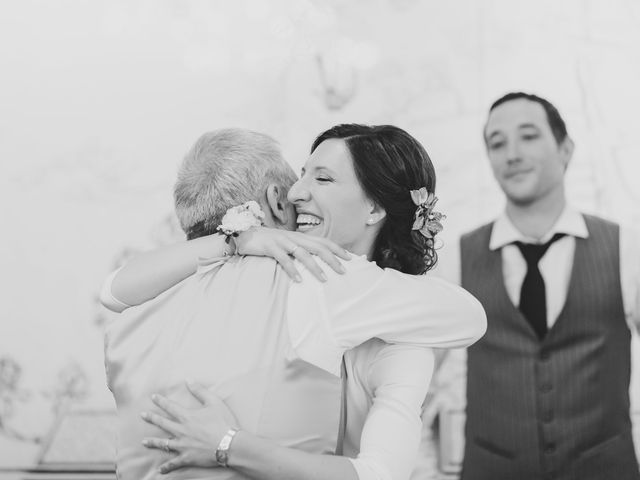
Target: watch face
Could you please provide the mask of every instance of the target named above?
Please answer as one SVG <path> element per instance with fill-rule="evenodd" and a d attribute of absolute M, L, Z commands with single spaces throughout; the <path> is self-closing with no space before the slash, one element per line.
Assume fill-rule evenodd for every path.
<path fill-rule="evenodd" d="M 220 465 L 226 467 L 228 462 L 228 452 L 223 450 L 216 450 L 216 462 Z"/>

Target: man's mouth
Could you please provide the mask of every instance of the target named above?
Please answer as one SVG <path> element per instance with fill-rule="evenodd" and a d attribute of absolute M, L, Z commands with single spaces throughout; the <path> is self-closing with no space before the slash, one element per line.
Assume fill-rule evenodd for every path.
<path fill-rule="evenodd" d="M 533 169 L 521 169 L 519 170 L 515 170 L 509 171 L 505 173 L 505 178 L 508 179 L 517 179 L 525 176 L 529 174 L 532 170 Z"/>
<path fill-rule="evenodd" d="M 318 226 L 322 223 L 322 219 L 314 215 L 306 213 L 298 214 L 296 222 L 299 231 L 306 231 L 314 228 Z"/>

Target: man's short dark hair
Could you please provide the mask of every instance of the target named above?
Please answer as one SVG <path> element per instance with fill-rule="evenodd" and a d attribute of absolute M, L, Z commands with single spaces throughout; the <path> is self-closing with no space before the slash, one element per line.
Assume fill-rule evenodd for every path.
<path fill-rule="evenodd" d="M 491 106 L 489 110 L 489 113 L 502 104 L 513 100 L 524 99 L 540 104 L 546 112 L 547 119 L 553 134 L 558 144 L 562 143 L 567 138 L 568 134 L 565 123 L 556 107 L 547 100 L 536 95 L 522 92 L 510 92 L 496 100 Z"/>

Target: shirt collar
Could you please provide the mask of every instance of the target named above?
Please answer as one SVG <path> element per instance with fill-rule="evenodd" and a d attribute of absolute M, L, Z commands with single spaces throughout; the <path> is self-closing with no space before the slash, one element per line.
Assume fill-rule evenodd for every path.
<path fill-rule="evenodd" d="M 557 233 L 563 233 L 567 235 L 585 239 L 589 236 L 584 217 L 575 209 L 567 205 L 556 222 L 546 234 L 540 239 L 540 243 L 544 243 Z M 489 245 L 489 250 L 496 250 L 514 242 L 519 241 L 527 243 L 538 243 L 538 241 L 527 236 L 520 232 L 513 224 L 505 212 L 494 222 Z"/>

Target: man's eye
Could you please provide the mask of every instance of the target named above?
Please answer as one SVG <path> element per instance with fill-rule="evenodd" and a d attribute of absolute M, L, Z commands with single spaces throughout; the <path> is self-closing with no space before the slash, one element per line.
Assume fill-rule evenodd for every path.
<path fill-rule="evenodd" d="M 522 135 L 522 138 L 525 140 L 533 140 L 538 138 L 540 136 L 536 133 L 529 133 L 531 134 L 526 134 Z"/>
<path fill-rule="evenodd" d="M 322 183 L 331 182 L 332 180 L 332 179 L 328 177 L 316 177 L 316 180 L 319 182 L 324 182 Z"/>

